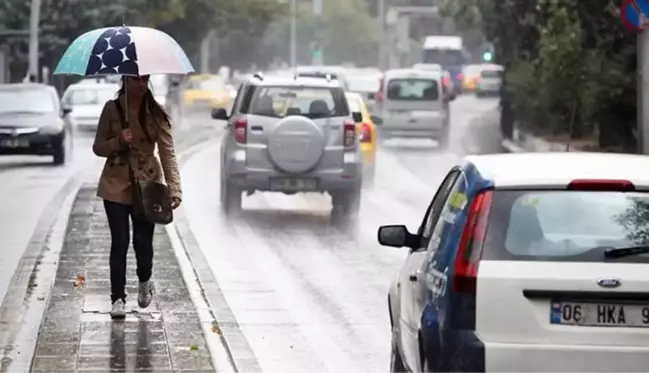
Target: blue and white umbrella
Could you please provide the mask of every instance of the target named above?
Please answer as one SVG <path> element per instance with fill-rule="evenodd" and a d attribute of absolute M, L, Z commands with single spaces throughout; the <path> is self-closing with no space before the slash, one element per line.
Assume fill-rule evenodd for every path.
<path fill-rule="evenodd" d="M 54 72 L 56 74 L 80 75 L 85 76 L 108 75 L 123 75 L 138 76 L 154 74 L 188 74 L 195 71 L 185 53 L 176 41 L 169 35 L 156 29 L 141 27 L 120 26 L 97 29 L 87 32 L 80 36 L 67 48 Z"/>

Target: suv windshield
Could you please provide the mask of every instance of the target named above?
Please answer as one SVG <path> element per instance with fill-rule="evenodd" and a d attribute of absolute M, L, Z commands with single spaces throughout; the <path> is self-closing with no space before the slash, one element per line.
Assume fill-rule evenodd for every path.
<path fill-rule="evenodd" d="M 498 79 L 502 78 L 503 73 L 502 71 L 494 70 L 485 70 L 480 73 L 482 78 L 498 78 Z"/>
<path fill-rule="evenodd" d="M 418 79 L 408 78 L 406 79 L 391 79 L 388 84 L 387 89 L 387 98 L 390 100 L 427 101 L 435 101 L 439 99 L 439 90 L 437 81 L 432 79 Z"/>
<path fill-rule="evenodd" d="M 45 89 L 39 89 L 31 88 L 29 89 L 10 89 L 0 90 L 0 114 L 19 113 L 52 113 L 57 111 L 54 99 L 52 93 Z"/>
<path fill-rule="evenodd" d="M 256 115 L 268 116 L 281 118 L 290 115 L 302 115 L 313 119 L 345 116 L 349 116 L 349 109 L 342 89 L 336 88 L 317 87 L 281 86 L 267 86 L 257 88 L 252 99 L 248 113 Z"/>
<path fill-rule="evenodd" d="M 595 192 L 561 191 L 494 191 L 494 196 L 483 259 L 490 260 L 588 261 L 604 261 L 604 248 L 617 248 L 649 245 L 649 193 Z M 625 261 L 649 263 L 649 253 L 616 259 L 616 263 Z"/>

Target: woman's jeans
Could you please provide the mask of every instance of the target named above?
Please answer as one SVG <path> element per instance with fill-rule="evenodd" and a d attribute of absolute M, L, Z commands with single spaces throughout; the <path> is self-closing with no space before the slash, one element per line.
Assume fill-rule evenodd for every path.
<path fill-rule="evenodd" d="M 114 302 L 119 299 L 125 300 L 126 296 L 125 290 L 126 280 L 127 255 L 130 238 L 130 234 L 129 217 L 133 224 L 133 246 L 135 251 L 137 268 L 137 275 L 140 282 L 148 281 L 152 277 L 153 255 L 153 237 L 155 225 L 145 221 L 139 220 L 133 216 L 133 209 L 131 205 L 127 205 L 104 200 L 104 205 L 111 234 L 110 269 L 111 293 L 111 301 Z"/>

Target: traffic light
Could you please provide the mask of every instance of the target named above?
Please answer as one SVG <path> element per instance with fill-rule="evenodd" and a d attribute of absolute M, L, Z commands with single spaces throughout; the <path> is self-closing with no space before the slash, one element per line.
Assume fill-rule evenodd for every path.
<path fill-rule="evenodd" d="M 483 61 L 487 62 L 491 62 L 493 59 L 493 53 L 490 51 L 485 51 L 482 56 L 483 60 Z"/>

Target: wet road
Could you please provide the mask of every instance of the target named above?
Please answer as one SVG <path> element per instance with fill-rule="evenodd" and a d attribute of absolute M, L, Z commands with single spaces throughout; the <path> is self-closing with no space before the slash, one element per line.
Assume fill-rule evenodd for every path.
<path fill-rule="evenodd" d="M 0 196 L 2 196 L 2 214 L 0 214 L 0 238 L 2 245 L 0 249 L 0 305 L 6 293 L 18 264 L 29 245 L 37 226 L 47 225 L 47 217 L 44 213 L 48 206 L 55 210 L 57 206 L 57 202 L 62 203 L 66 193 L 72 192 L 74 188 L 73 182 L 67 183 L 75 176 L 79 176 L 90 165 L 96 160 L 91 148 L 93 135 L 86 132 L 77 132 L 75 136 L 73 154 L 72 159 L 62 166 L 52 166 L 52 157 L 14 156 L 6 156 L 0 157 Z M 41 250 L 35 249 L 36 254 Z"/>
<path fill-rule="evenodd" d="M 267 372 L 280 371 L 387 371 L 389 364 L 390 333 L 387 309 L 387 288 L 406 255 L 406 250 L 381 247 L 376 242 L 376 228 L 382 224 L 407 224 L 414 232 L 437 187 L 450 167 L 464 154 L 497 152 L 500 146 L 497 126 L 492 120 L 498 103 L 494 100 L 479 100 L 473 97 L 460 97 L 452 105 L 450 152 L 437 151 L 432 142 L 406 141 L 387 143 L 378 151 L 375 186 L 363 192 L 358 233 L 351 236 L 329 224 L 330 198 L 321 195 L 291 196 L 264 194 L 243 198 L 244 213 L 237 219 L 222 217 L 219 208 L 219 147 L 215 145 L 195 155 L 182 168 L 185 213 L 194 235 L 218 282 L 219 286 L 262 370 Z"/>

